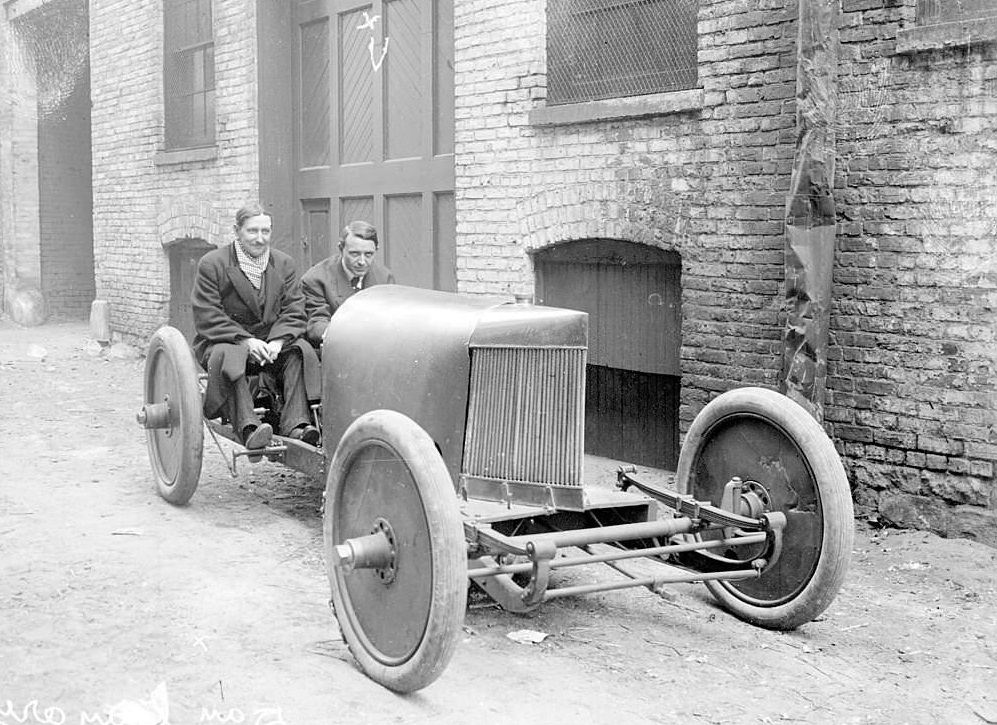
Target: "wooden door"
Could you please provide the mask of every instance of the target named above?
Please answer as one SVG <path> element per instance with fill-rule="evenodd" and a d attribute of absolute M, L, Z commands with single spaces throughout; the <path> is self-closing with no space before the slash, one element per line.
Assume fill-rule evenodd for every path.
<path fill-rule="evenodd" d="M 613 240 L 586 240 L 544 249 L 535 256 L 538 303 L 587 311 L 589 315 L 589 354 L 586 381 L 586 452 L 619 460 L 673 470 L 677 463 L 679 447 L 678 419 L 680 388 L 681 312 L 680 263 L 678 254 L 637 244 Z"/>
<path fill-rule="evenodd" d="M 381 257 L 401 284 L 448 290 L 456 289 L 454 186 L 453 0 L 373 0 L 363 3 L 340 0 L 306 0 L 296 5 L 294 22 L 295 44 L 295 197 L 299 212 L 297 236 L 301 239 L 303 268 L 331 254 L 346 223 L 359 219 L 369 221 L 379 230 Z"/>

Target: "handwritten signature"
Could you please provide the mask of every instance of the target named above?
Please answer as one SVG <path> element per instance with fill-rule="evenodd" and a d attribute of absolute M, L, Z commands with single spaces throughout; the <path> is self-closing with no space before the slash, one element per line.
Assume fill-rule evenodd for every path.
<path fill-rule="evenodd" d="M 71 725 L 75 723 L 82 725 L 169 725 L 168 714 L 124 705 L 145 705 L 149 702 L 126 702 L 115 706 L 104 712 L 78 712 L 78 717 L 57 706 L 43 706 L 36 700 L 30 700 L 20 708 L 10 700 L 0 701 L 0 725 Z M 264 707 L 245 711 L 238 708 L 210 709 L 201 707 L 198 723 L 226 723 L 256 725 L 286 725 L 280 707 Z"/>

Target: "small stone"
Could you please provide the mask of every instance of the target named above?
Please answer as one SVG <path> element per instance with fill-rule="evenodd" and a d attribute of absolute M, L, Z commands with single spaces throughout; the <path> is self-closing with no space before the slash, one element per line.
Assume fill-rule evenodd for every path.
<path fill-rule="evenodd" d="M 126 343 L 118 342 L 110 346 L 108 353 L 108 357 L 112 359 L 127 360 L 137 359 L 140 355 L 138 349 Z"/>
<path fill-rule="evenodd" d="M 44 360 L 47 355 L 47 350 L 42 346 L 36 344 L 32 344 L 27 347 L 26 356 L 29 358 L 35 360 Z"/>

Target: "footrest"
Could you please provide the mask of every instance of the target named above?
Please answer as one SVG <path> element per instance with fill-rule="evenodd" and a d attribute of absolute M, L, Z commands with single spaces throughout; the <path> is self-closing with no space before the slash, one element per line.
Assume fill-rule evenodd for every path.
<path fill-rule="evenodd" d="M 232 452 L 233 465 L 238 457 L 243 456 L 253 463 L 259 462 L 264 457 L 270 458 L 282 454 L 287 450 L 287 446 L 278 443 L 269 445 L 263 448 L 245 449 L 246 448 Z"/>

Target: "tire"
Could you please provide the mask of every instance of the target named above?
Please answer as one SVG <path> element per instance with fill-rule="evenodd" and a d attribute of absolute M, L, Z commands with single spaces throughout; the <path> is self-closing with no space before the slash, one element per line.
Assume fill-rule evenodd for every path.
<path fill-rule="evenodd" d="M 408 693 L 425 687 L 440 676 L 452 657 L 463 623 L 466 605 L 467 577 L 466 545 L 456 494 L 446 467 L 430 436 L 412 420 L 395 411 L 379 410 L 362 415 L 347 429 L 337 447 L 327 474 L 324 537 L 327 566 L 334 608 L 344 638 L 359 666 L 370 678 L 392 691 Z M 333 546 L 369 534 L 385 521 L 393 533 L 396 551 L 391 574 L 368 568 L 345 571 L 334 563 Z"/>
<path fill-rule="evenodd" d="M 778 630 L 791 630 L 817 617 L 830 605 L 846 577 L 854 536 L 853 508 L 846 475 L 835 448 L 819 424 L 800 405 L 772 390 L 748 387 L 729 391 L 710 402 L 697 416 L 689 430 L 677 465 L 676 484 L 679 491 L 719 506 L 724 486 L 734 476 L 762 484 L 770 499 L 767 509 L 784 512 L 787 518 L 781 556 L 760 578 L 733 582 L 713 581 L 705 583 L 713 595 L 734 615 L 755 625 Z"/>
<path fill-rule="evenodd" d="M 176 328 L 165 326 L 155 332 L 149 343 L 144 376 L 144 400 L 146 404 L 168 403 L 168 427 L 146 428 L 148 451 L 158 494 L 174 505 L 186 505 L 197 488 L 201 470 L 203 453 L 203 433 L 202 402 L 198 379 L 197 367 L 186 339 Z"/>

